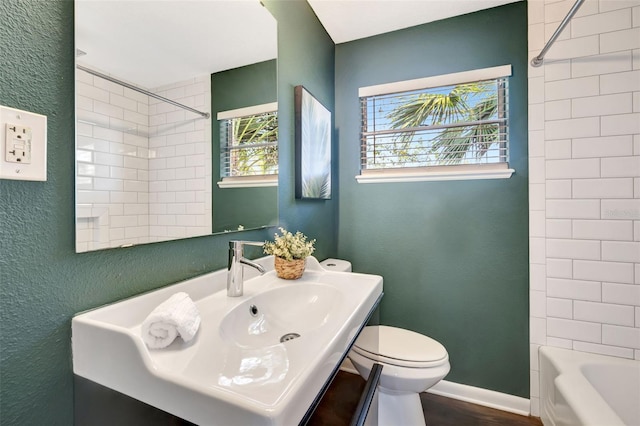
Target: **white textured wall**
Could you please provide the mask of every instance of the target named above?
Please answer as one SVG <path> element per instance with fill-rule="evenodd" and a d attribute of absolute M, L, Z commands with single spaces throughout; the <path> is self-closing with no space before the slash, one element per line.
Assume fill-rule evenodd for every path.
<path fill-rule="evenodd" d="M 587 0 L 550 50 L 542 67 L 529 69 L 530 259 L 531 335 L 531 393 L 532 413 L 539 416 L 538 348 L 541 344 L 640 360 L 640 0 Z M 528 5 L 529 29 L 529 59 L 537 55 L 573 4 L 575 0 L 529 0 Z"/>

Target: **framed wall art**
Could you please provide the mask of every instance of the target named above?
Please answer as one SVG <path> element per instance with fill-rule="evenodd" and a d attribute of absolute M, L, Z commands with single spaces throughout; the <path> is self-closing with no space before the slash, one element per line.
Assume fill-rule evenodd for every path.
<path fill-rule="evenodd" d="M 296 86 L 294 90 L 295 110 L 295 145 L 296 167 L 295 194 L 297 199 L 331 199 L 332 150 L 331 146 L 332 140 L 331 112 L 325 107 L 308 91 L 302 86 Z"/>

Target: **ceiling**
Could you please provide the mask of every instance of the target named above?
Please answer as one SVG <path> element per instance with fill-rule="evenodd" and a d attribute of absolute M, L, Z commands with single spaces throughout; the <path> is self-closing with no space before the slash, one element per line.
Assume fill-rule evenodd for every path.
<path fill-rule="evenodd" d="M 258 0 L 75 0 L 75 22 L 76 47 L 87 54 L 78 58 L 78 62 L 144 87 L 153 88 L 166 84 L 275 58 L 277 54 L 277 22 Z M 333 40 L 337 44 L 514 2 L 519 0 L 307 0 Z"/>
<path fill-rule="evenodd" d="M 337 44 L 435 21 L 515 2 L 521 0 L 307 0 L 333 40 Z"/>

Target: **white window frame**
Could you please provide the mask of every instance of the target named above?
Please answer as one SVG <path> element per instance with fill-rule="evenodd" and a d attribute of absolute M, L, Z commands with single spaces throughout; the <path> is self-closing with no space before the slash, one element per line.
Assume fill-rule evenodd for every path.
<path fill-rule="evenodd" d="M 272 174 L 270 175 L 240 176 L 232 176 L 222 177 L 217 184 L 219 188 L 237 188 L 260 187 L 269 187 L 278 186 L 278 174 Z M 216 117 L 218 121 L 226 120 L 276 111 L 278 110 L 278 102 L 274 102 L 219 112 Z"/>
<path fill-rule="evenodd" d="M 500 163 L 467 165 L 447 165 L 410 168 L 397 168 L 361 170 L 359 175 L 355 177 L 358 183 L 416 182 L 421 181 L 460 180 L 491 179 L 508 179 L 516 171 L 510 167 L 507 162 Z M 512 75 L 512 68 L 510 64 L 494 67 L 474 70 L 416 79 L 370 86 L 359 88 L 359 98 L 365 97 L 397 93 L 473 82 L 508 77 Z"/>

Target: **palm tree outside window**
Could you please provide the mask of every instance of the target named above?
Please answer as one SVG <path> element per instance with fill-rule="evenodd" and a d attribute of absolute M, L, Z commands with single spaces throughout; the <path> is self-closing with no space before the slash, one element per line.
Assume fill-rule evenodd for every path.
<path fill-rule="evenodd" d="M 363 171 L 370 170 L 409 168 L 432 168 L 438 166 L 495 164 L 508 162 L 508 77 L 499 77 L 468 82 L 369 95 L 360 97 L 362 112 L 361 150 L 361 167 Z"/>
<path fill-rule="evenodd" d="M 252 176 L 275 176 L 278 172 L 278 128 L 277 111 L 269 111 L 237 117 L 228 118 L 221 121 L 220 126 L 221 154 L 221 178 Z"/>

